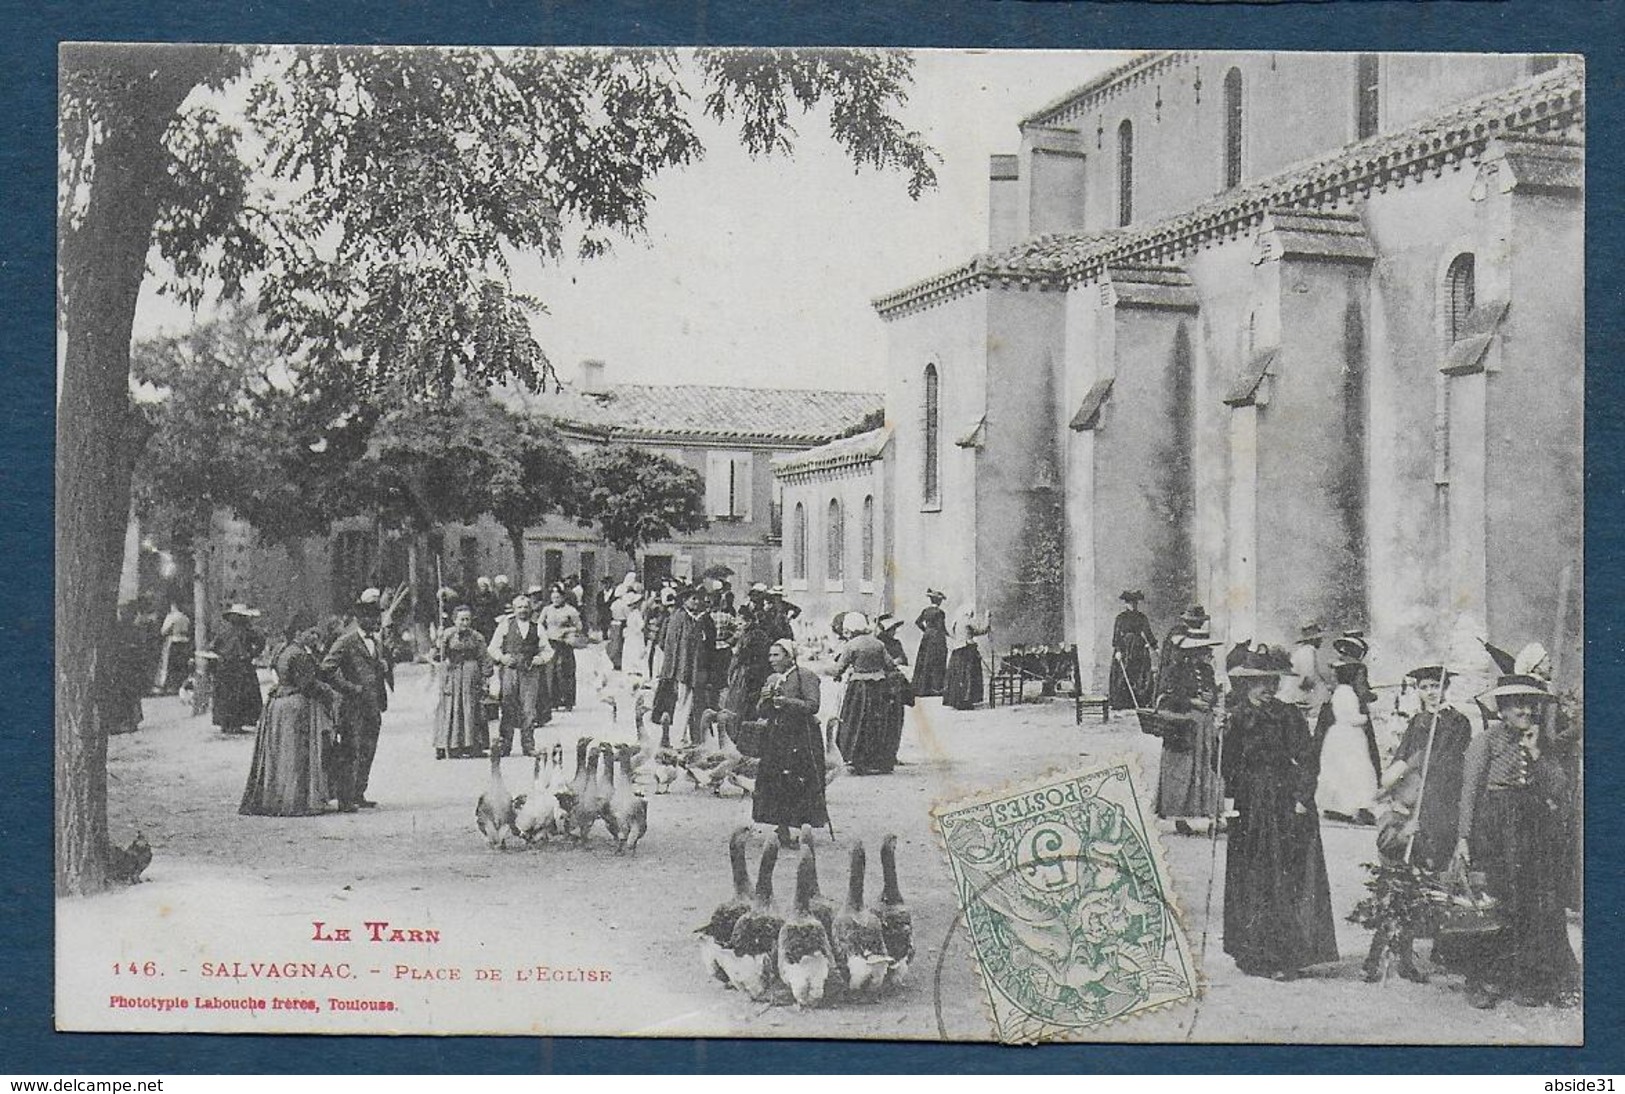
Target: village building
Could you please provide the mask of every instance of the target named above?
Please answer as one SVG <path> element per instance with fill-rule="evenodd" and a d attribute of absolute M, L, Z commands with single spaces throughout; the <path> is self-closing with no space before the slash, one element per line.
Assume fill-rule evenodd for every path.
<path fill-rule="evenodd" d="M 420 590 L 420 624 L 432 614 L 435 580 L 469 591 L 478 576 L 502 573 L 528 585 L 547 584 L 575 574 L 582 580 L 588 603 L 603 583 L 617 584 L 628 570 L 636 570 L 647 586 L 669 577 L 692 581 L 716 566 L 732 570 L 731 585 L 740 595 L 752 582 L 779 583 L 782 500 L 772 461 L 875 426 L 881 419 L 881 396 L 862 392 L 606 383 L 604 364 L 589 360 L 562 390 L 512 399 L 527 412 L 547 418 L 577 452 L 608 443 L 625 443 L 653 450 L 697 471 L 705 480 L 707 522 L 703 529 L 644 546 L 633 559 L 608 546 L 594 529 L 557 516 L 525 530 L 521 565 L 504 530 L 487 516 L 472 524 L 446 524 L 418 540 L 386 535 L 365 519 L 341 523 L 329 534 L 286 548 L 259 545 L 251 526 L 224 513 L 217 515 L 210 570 L 210 604 L 243 599 L 266 610 L 265 626 L 275 629 L 297 608 L 317 616 L 347 607 L 362 587 L 404 583 L 415 568 Z"/>
<path fill-rule="evenodd" d="M 1577 60 L 1552 57 L 1158 52 L 1139 56 L 1022 120 L 1017 152 L 990 158 L 989 252 L 874 302 L 888 329 L 889 549 L 898 562 L 890 583 L 900 611 L 923 605 L 928 585 L 992 613 L 999 650 L 1018 642 L 1077 642 L 1086 677 L 1104 683 L 1119 592 L 1141 588 L 1159 632 L 1193 602 L 1207 606 L 1219 637 L 1288 643 L 1307 620 L 1371 635 L 1373 678 L 1394 680 L 1406 666 L 1465 653 L 1470 640 L 1557 642 L 1566 686 L 1579 677 L 1582 520 L 1584 74 Z"/>
<path fill-rule="evenodd" d="M 791 600 L 802 609 L 803 616 L 817 625 L 826 624 L 842 611 L 861 611 L 872 619 L 892 605 L 892 559 L 888 523 L 893 507 L 888 503 L 886 459 L 891 447 L 891 429 L 884 426 L 773 460 L 772 469 L 782 491 L 785 528 L 782 550 L 783 584 Z"/>

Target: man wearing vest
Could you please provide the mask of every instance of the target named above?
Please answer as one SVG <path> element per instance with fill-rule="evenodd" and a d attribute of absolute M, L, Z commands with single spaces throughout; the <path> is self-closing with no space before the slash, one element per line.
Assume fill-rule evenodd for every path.
<path fill-rule="evenodd" d="M 515 727 L 519 730 L 523 755 L 533 755 L 535 751 L 535 727 L 548 723 L 551 714 L 546 682 L 548 662 L 552 659 L 553 650 L 533 616 L 533 606 L 529 597 L 521 595 L 512 601 L 512 614 L 499 620 L 488 647 L 489 654 L 499 668 L 501 752 L 510 755 Z"/>
<path fill-rule="evenodd" d="M 387 708 L 389 691 L 393 689 L 393 665 L 381 633 L 380 590 L 367 588 L 353 607 L 353 623 L 337 638 L 322 663 L 322 674 L 342 695 L 333 770 L 340 811 L 350 813 L 377 805 L 365 797 L 381 729 L 381 714 Z"/>

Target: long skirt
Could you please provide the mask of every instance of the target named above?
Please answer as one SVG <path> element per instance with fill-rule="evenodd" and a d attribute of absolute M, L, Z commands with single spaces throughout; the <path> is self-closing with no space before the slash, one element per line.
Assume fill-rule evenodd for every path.
<path fill-rule="evenodd" d="M 1317 803 L 1324 810 L 1350 816 L 1362 810 L 1371 810 L 1378 788 L 1377 777 L 1372 765 L 1364 726 L 1334 721 L 1328 726 L 1321 745 L 1320 772 L 1316 792 Z"/>
<path fill-rule="evenodd" d="M 1154 701 L 1154 678 L 1151 651 L 1141 642 L 1135 642 L 1126 649 L 1115 650 L 1110 673 L 1109 698 L 1112 709 L 1124 710 L 1151 706 Z"/>
<path fill-rule="evenodd" d="M 847 683 L 841 709 L 837 745 L 844 759 L 857 774 L 890 773 L 895 765 L 900 740 L 901 718 L 897 715 L 900 708 L 897 691 L 887 679 L 874 680 L 852 680 Z"/>
<path fill-rule="evenodd" d="M 1338 959 L 1334 919 L 1317 815 L 1313 810 L 1297 814 L 1285 795 L 1271 795 L 1271 800 L 1246 803 L 1228 831 L 1225 869 L 1224 948 L 1243 972 L 1255 975 L 1289 972 Z"/>
<path fill-rule="evenodd" d="M 953 650 L 949 656 L 942 694 L 945 706 L 961 710 L 971 709 L 981 702 L 983 690 L 983 672 L 979 651 L 975 645 L 966 645 Z"/>
<path fill-rule="evenodd" d="M 155 681 L 156 686 L 161 693 L 172 693 L 177 691 L 190 673 L 192 660 L 190 639 L 169 638 L 165 640 Z"/>
<path fill-rule="evenodd" d="M 1222 781 L 1218 771 L 1218 741 L 1214 720 L 1210 714 L 1191 712 L 1188 721 L 1176 723 L 1164 736 L 1159 767 L 1157 791 L 1154 807 L 1157 815 L 1166 819 L 1214 817 L 1222 792 Z"/>
<path fill-rule="evenodd" d="M 622 659 L 625 643 L 625 622 L 616 620 L 609 623 L 606 629 L 606 651 L 614 671 L 620 671 L 622 667 Z"/>
<path fill-rule="evenodd" d="M 576 666 L 575 649 L 569 642 L 554 640 L 550 642 L 555 654 L 548 667 L 550 699 L 551 705 L 556 709 L 562 708 L 573 709 L 576 704 Z"/>
<path fill-rule="evenodd" d="M 643 622 L 641 612 L 631 612 L 623 628 L 623 641 L 621 659 L 621 670 L 629 674 L 644 675 L 648 673 L 648 657 L 649 649 L 643 634 Z"/>
<path fill-rule="evenodd" d="M 1506 992 L 1526 995 L 1545 1003 L 1576 989 L 1579 979 L 1577 962 L 1568 938 L 1562 886 L 1567 865 L 1567 849 L 1562 845 L 1563 817 L 1531 789 L 1486 791 L 1480 797 L 1470 843 L 1472 869 L 1484 872 L 1487 892 L 1498 899 L 1503 929 L 1475 945 L 1468 961 L 1457 960 L 1447 951 L 1435 956 L 1447 963 L 1466 966 L 1467 973 Z"/>
<path fill-rule="evenodd" d="M 782 711 L 772 718 L 764 734 L 757 781 L 753 790 L 752 819 L 758 823 L 796 827 L 804 824 L 822 828 L 829 824 L 825 793 L 825 770 L 823 746 L 816 717 L 801 711 Z"/>
<path fill-rule="evenodd" d="M 925 632 L 916 651 L 913 687 L 915 696 L 937 696 L 942 694 L 948 660 L 946 637 L 942 632 Z"/>
<path fill-rule="evenodd" d="M 485 680 L 479 661 L 471 659 L 442 665 L 443 676 L 435 716 L 434 749 L 455 756 L 484 752 L 490 743 L 484 707 Z"/>
<path fill-rule="evenodd" d="M 325 768 L 325 753 L 333 732 L 333 720 L 323 701 L 300 694 L 273 697 L 260 717 L 251 767 L 238 813 L 245 815 L 282 816 L 307 816 L 325 812 L 330 793 Z"/>
<path fill-rule="evenodd" d="M 213 724 L 223 729 L 236 729 L 257 724 L 263 711 L 263 703 L 259 683 L 253 663 L 248 661 L 216 661 L 213 702 Z"/>

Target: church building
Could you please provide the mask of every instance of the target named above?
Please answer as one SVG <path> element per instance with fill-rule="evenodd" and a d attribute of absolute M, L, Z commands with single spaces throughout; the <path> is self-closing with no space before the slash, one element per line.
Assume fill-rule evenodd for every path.
<path fill-rule="evenodd" d="M 1218 638 L 1289 643 L 1306 622 L 1369 634 L 1373 679 L 1395 680 L 1409 665 L 1537 639 L 1555 648 L 1563 686 L 1578 686 L 1583 499 L 1584 73 L 1576 57 L 1161 52 L 1141 55 L 1022 120 L 1014 153 L 991 156 L 987 253 L 874 301 L 888 331 L 888 550 L 896 611 L 916 611 L 930 586 L 992 615 L 996 643 L 1077 642 L 1085 676 L 1104 684 L 1119 592 L 1142 588 L 1159 634 L 1190 604 L 1206 606 Z"/>

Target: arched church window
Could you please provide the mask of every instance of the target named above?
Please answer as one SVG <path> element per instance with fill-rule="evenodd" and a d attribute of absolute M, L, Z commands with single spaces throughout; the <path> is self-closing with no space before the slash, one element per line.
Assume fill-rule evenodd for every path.
<path fill-rule="evenodd" d="M 925 504 L 934 505 L 940 501 L 939 464 L 940 434 L 939 409 L 939 378 L 935 364 L 927 364 L 924 376 L 924 448 L 922 493 Z"/>
<path fill-rule="evenodd" d="M 792 529 L 792 575 L 795 579 L 804 580 L 807 574 L 807 524 L 805 506 L 799 502 L 795 505 Z"/>
<path fill-rule="evenodd" d="M 862 504 L 861 549 L 861 579 L 866 582 L 873 580 L 874 574 L 875 531 L 874 497 L 870 495 L 865 497 Z"/>
<path fill-rule="evenodd" d="M 1239 68 L 1230 68 L 1224 80 L 1225 136 L 1225 189 L 1233 189 L 1242 181 L 1244 138 L 1243 93 L 1242 75 Z"/>
<path fill-rule="evenodd" d="M 1379 125 L 1380 99 L 1378 54 L 1364 53 L 1358 56 L 1356 82 L 1357 139 L 1364 139 L 1377 133 Z"/>
<path fill-rule="evenodd" d="M 1134 153 L 1133 130 L 1131 122 L 1125 118 L 1118 127 L 1118 217 L 1120 226 L 1126 226 L 1131 223 L 1133 214 L 1133 159 Z"/>
<path fill-rule="evenodd" d="M 831 499 L 828 509 L 826 567 L 826 576 L 829 581 L 841 581 L 844 577 L 844 515 L 839 499 Z"/>
<path fill-rule="evenodd" d="M 1475 305 L 1475 261 L 1472 253 L 1462 253 L 1452 260 L 1446 274 L 1445 295 L 1445 316 L 1448 339 L 1452 344 L 1463 337 L 1469 317 Z"/>

